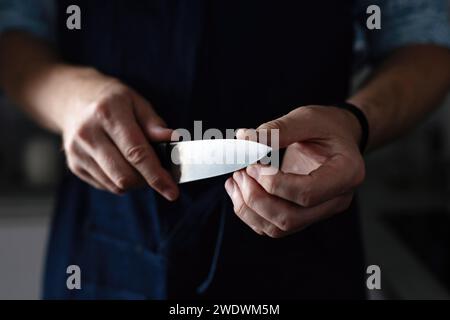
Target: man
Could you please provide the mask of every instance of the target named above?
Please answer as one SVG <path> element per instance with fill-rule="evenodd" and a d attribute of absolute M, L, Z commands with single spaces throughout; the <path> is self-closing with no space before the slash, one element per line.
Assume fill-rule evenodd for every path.
<path fill-rule="evenodd" d="M 69 171 L 61 188 L 50 241 L 44 297 L 53 298 L 364 298 L 364 266 L 356 208 L 352 201 L 354 190 L 364 179 L 364 163 L 359 149 L 373 149 L 393 139 L 423 118 L 447 92 L 450 84 L 449 34 L 446 1 L 374 1 L 382 10 L 382 30 L 366 31 L 376 71 L 355 95 L 348 97 L 351 72 L 354 16 L 365 24 L 367 3 L 363 1 L 300 1 L 281 3 L 258 1 L 58 1 L 55 8 L 58 55 L 39 36 L 51 37 L 43 20 L 44 3 L 24 2 L 1 2 L 10 14 L 0 41 L 0 83 L 7 94 L 45 127 L 62 135 Z M 286 149 L 280 173 L 271 176 L 261 175 L 258 164 L 235 174 L 224 183 L 229 199 L 223 189 L 224 179 L 218 178 L 177 186 L 163 168 L 148 141 L 169 141 L 173 128 L 191 128 L 194 120 L 203 120 L 203 128 L 252 128 L 280 130 L 280 146 Z M 77 264 L 82 270 L 82 290 L 68 290 L 66 286 L 66 267 Z M 68 30 L 66 8 L 75 3 L 81 8 L 82 30 Z M 248 133 L 244 130 L 237 135 L 243 139 Z"/>

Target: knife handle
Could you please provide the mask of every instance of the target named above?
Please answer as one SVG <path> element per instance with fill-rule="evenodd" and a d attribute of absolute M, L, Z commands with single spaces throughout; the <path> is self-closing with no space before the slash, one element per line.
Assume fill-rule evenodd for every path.
<path fill-rule="evenodd" d="M 158 157 L 163 168 L 167 170 L 171 175 L 175 182 L 179 183 L 181 175 L 181 170 L 180 166 L 175 164 L 172 160 L 172 156 L 173 144 L 169 142 L 165 142 L 161 143 L 153 143 L 151 144 L 157 156 Z"/>
<path fill-rule="evenodd" d="M 164 142 L 160 143 L 153 143 L 151 144 L 162 165 L 165 169 L 170 169 L 172 164 L 171 157 L 171 153 L 172 147 L 171 149 L 170 143 Z"/>

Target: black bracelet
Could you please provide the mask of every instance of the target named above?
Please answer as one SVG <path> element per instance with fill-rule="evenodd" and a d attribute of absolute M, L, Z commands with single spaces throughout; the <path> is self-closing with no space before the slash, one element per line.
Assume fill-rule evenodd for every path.
<path fill-rule="evenodd" d="M 365 150 L 368 142 L 369 134 L 369 126 L 367 118 L 365 115 L 359 108 L 352 104 L 347 102 L 340 102 L 342 103 L 333 104 L 332 106 L 339 108 L 344 109 L 352 113 L 357 119 L 360 124 L 361 128 L 361 138 L 359 146 L 360 148 L 360 152 L 363 154 Z"/>

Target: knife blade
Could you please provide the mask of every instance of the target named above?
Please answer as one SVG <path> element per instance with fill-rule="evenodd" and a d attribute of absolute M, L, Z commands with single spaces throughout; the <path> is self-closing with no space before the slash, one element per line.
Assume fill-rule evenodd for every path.
<path fill-rule="evenodd" d="M 163 144 L 159 144 L 157 147 L 158 154 L 163 164 L 171 173 L 177 183 L 183 183 L 210 178 L 234 172 L 253 164 L 267 156 L 272 149 L 269 146 L 252 141 L 232 139 L 212 139 L 210 140 L 200 140 L 176 142 Z"/>

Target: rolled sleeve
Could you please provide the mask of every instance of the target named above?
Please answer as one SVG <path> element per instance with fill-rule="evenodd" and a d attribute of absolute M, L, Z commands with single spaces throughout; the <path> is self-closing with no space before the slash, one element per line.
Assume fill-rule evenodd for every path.
<path fill-rule="evenodd" d="M 55 5 L 54 0 L 0 0 L 0 35 L 6 31 L 15 30 L 19 30 L 31 33 L 36 36 L 53 42 L 55 35 L 54 25 L 55 19 Z"/>
<path fill-rule="evenodd" d="M 449 4 L 447 0 L 359 0 L 358 18 L 365 32 L 367 44 L 371 58 L 377 60 L 383 57 L 394 49 L 407 45 L 418 44 L 434 44 L 450 48 Z M 368 17 L 366 11 L 367 7 L 372 4 L 377 4 L 381 9 L 381 30 L 368 30 L 365 24 Z"/>

